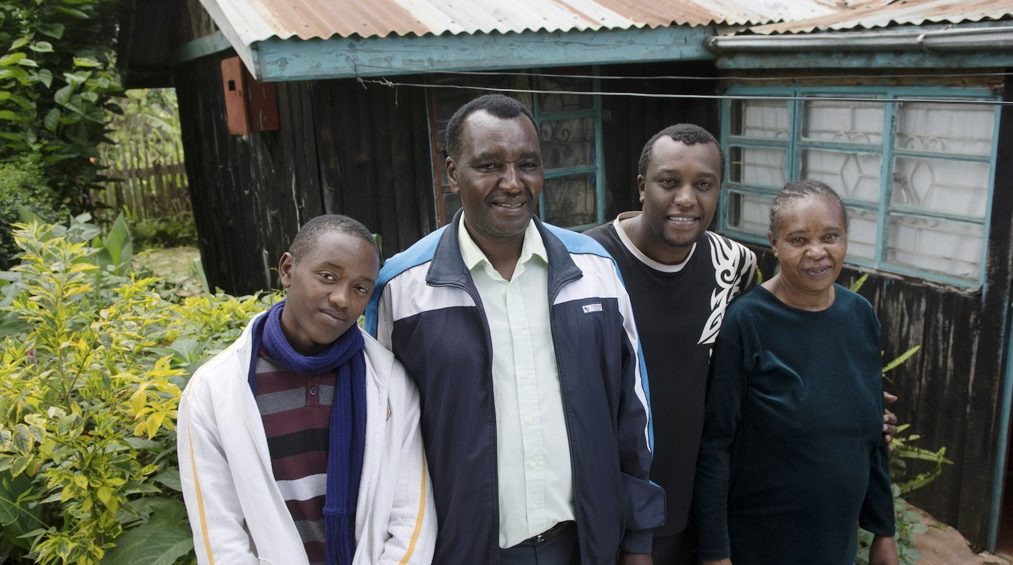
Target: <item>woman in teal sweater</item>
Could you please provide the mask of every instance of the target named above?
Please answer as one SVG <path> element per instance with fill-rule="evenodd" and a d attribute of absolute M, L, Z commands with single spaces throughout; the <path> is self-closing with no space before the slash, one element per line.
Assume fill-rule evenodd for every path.
<path fill-rule="evenodd" d="M 879 324 L 871 305 L 862 297 L 836 284 L 847 249 L 847 221 L 844 205 L 833 190 L 818 181 L 799 181 L 787 184 L 771 206 L 769 240 L 780 267 L 778 274 L 730 305 L 714 351 L 706 407 L 705 428 L 696 471 L 695 508 L 699 531 L 699 553 L 704 564 L 767 565 L 851 565 L 855 560 L 857 525 L 875 534 L 870 556 L 871 565 L 894 565 L 898 562 L 886 448 L 881 436 L 883 407 Z"/>

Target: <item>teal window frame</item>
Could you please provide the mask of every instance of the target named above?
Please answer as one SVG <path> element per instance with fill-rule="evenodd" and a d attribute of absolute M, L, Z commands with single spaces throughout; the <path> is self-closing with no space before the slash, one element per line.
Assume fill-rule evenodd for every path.
<path fill-rule="evenodd" d="M 532 112 L 538 124 L 548 121 L 590 118 L 594 126 L 595 164 L 575 167 L 544 169 L 544 177 L 546 181 L 562 177 L 595 174 L 595 222 L 576 226 L 564 226 L 568 229 L 580 232 L 602 224 L 604 220 L 605 186 L 603 137 L 601 116 L 602 98 L 599 94 L 593 95 L 593 103 L 590 108 L 564 111 L 545 111 L 541 109 L 538 94 L 532 94 Z M 592 82 L 594 93 L 601 92 L 598 67 L 594 67 Z M 539 196 L 539 216 L 545 209 L 545 193 L 544 188 Z M 537 87 L 539 82 L 535 76 L 532 82 Z"/>
<path fill-rule="evenodd" d="M 1000 96 L 987 88 L 945 87 L 747 87 L 731 86 L 721 104 L 721 145 L 729 155 L 731 147 L 782 150 L 786 152 L 783 175 L 788 181 L 799 179 L 802 171 L 802 154 L 807 149 L 823 149 L 876 154 L 881 156 L 879 201 L 874 204 L 845 198 L 847 207 L 875 212 L 877 216 L 875 255 L 872 260 L 848 256 L 847 263 L 861 268 L 919 278 L 970 290 L 980 288 L 984 282 L 992 205 L 994 194 L 1000 112 L 997 105 L 994 115 L 993 137 L 989 156 L 949 155 L 896 148 L 897 103 L 909 100 L 1000 101 Z M 898 156 L 988 163 L 989 176 L 984 217 L 978 218 L 916 209 L 892 204 L 894 157 Z M 983 238 L 978 277 L 970 279 L 893 263 L 887 260 L 889 219 L 890 212 L 910 214 L 932 219 L 953 220 L 982 226 Z M 821 141 L 803 141 L 803 103 L 819 96 L 860 98 L 864 101 L 880 101 L 884 103 L 883 132 L 880 151 L 861 149 L 852 144 Z M 789 132 L 787 138 L 760 139 L 732 134 L 732 104 L 743 97 L 768 97 L 783 100 L 787 107 Z M 774 188 L 731 182 L 729 166 L 725 166 L 724 187 L 719 203 L 718 229 L 725 234 L 747 242 L 768 244 L 766 237 L 729 226 L 728 219 L 730 191 L 771 198 L 780 190 Z"/>
<path fill-rule="evenodd" d="M 526 87 L 530 89 L 532 112 L 536 122 L 590 118 L 594 128 L 594 163 L 587 166 L 544 169 L 544 180 L 573 176 L 593 174 L 595 179 L 595 222 L 572 226 L 559 226 L 575 231 L 583 231 L 601 224 L 605 218 L 605 157 L 603 143 L 602 108 L 599 68 L 595 65 L 592 69 L 593 104 L 589 107 L 577 110 L 547 111 L 540 107 L 538 93 L 533 91 L 542 89 L 539 83 L 539 69 L 531 69 Z M 447 183 L 442 147 L 442 136 L 437 131 L 437 127 L 443 127 L 450 116 L 440 116 L 436 114 L 434 98 L 440 95 L 437 90 L 427 94 L 427 118 L 430 138 L 433 172 L 434 216 L 438 225 L 444 225 L 450 221 L 456 208 L 449 210 L 446 204 L 447 193 L 444 189 Z M 544 187 L 538 198 L 538 215 L 543 218 L 545 207 L 545 192 Z M 515 96 L 507 90 L 506 95 Z"/>

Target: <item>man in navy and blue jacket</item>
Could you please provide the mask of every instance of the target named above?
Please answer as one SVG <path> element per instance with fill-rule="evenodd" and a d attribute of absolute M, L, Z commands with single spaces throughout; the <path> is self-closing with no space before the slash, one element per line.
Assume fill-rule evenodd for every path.
<path fill-rule="evenodd" d="M 511 98 L 492 94 L 472 101 L 459 109 L 447 127 L 447 169 L 451 187 L 460 195 L 463 210 L 447 225 L 386 262 L 367 312 L 367 328 L 395 353 L 419 387 L 422 405 L 421 423 L 433 485 L 439 527 L 435 564 L 561 564 L 650 563 L 651 531 L 664 521 L 664 492 L 647 478 L 653 452 L 647 381 L 629 298 L 610 257 L 599 244 L 584 236 L 542 223 L 534 214 L 544 175 L 536 126 L 529 110 Z"/>

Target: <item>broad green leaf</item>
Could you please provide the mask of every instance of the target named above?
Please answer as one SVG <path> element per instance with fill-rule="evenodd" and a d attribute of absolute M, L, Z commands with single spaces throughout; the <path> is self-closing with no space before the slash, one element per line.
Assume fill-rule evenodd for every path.
<path fill-rule="evenodd" d="M 0 76 L 0 80 L 9 78 L 17 80 L 20 85 L 25 86 L 30 85 L 30 76 L 26 70 L 17 66 L 8 66 L 10 67 L 0 68 Z M 0 67 L 4 66 L 0 64 Z"/>
<path fill-rule="evenodd" d="M 30 40 L 28 37 L 19 37 L 13 41 L 8 51 L 14 51 L 28 44 Z"/>
<path fill-rule="evenodd" d="M 111 227 L 107 236 L 103 238 L 103 246 L 109 253 L 112 260 L 112 264 L 118 269 L 129 264 L 133 257 L 132 248 L 132 239 L 124 216 L 121 213 Z"/>
<path fill-rule="evenodd" d="M 62 13 L 69 16 L 82 19 L 86 19 L 89 17 L 87 13 L 77 9 L 69 8 L 62 6 L 55 6 L 54 10 Z"/>
<path fill-rule="evenodd" d="M 35 68 L 39 67 L 38 63 L 34 60 L 29 58 L 24 58 L 19 60 L 17 64 L 24 67 Z"/>
<path fill-rule="evenodd" d="M 192 534 L 186 522 L 170 522 L 153 518 L 152 520 L 138 527 L 127 531 L 115 540 L 116 546 L 106 554 L 101 563 L 105 565 L 171 565 L 193 549 Z"/>
<path fill-rule="evenodd" d="M 148 497 L 143 500 L 147 508 L 154 517 L 153 519 L 161 520 L 172 523 L 187 519 L 187 514 L 185 506 L 180 498 L 158 497 Z"/>
<path fill-rule="evenodd" d="M 44 84 L 48 88 L 50 88 L 52 84 L 53 76 L 52 72 L 48 69 L 40 69 L 36 75 L 38 80 Z"/>
<path fill-rule="evenodd" d="M 23 116 L 14 112 L 10 110 L 0 110 L 0 120 L 12 121 L 17 122 L 23 121 Z"/>
<path fill-rule="evenodd" d="M 69 84 L 59 89 L 58 89 L 54 95 L 54 99 L 56 103 L 62 105 L 66 105 L 70 102 L 73 92 L 73 86 Z"/>
<path fill-rule="evenodd" d="M 63 23 L 39 23 L 35 28 L 39 33 L 55 39 L 61 39 L 64 33 L 65 27 Z"/>
<path fill-rule="evenodd" d="M 102 68 L 102 63 L 93 58 L 89 57 L 73 57 L 73 63 L 75 67 L 84 68 Z"/>
<path fill-rule="evenodd" d="M 46 41 L 38 41 L 30 45 L 31 50 L 38 53 L 50 53 L 54 52 L 52 44 Z"/>
<path fill-rule="evenodd" d="M 177 492 L 181 492 L 182 490 L 180 479 L 180 474 L 178 468 L 172 468 L 160 473 L 154 477 L 155 481 Z"/>
<path fill-rule="evenodd" d="M 46 525 L 41 518 L 41 512 L 38 506 L 32 504 L 30 495 L 31 489 L 31 479 L 24 475 L 12 479 L 7 473 L 0 473 L 0 523 L 7 542 L 25 549 L 30 549 L 30 540 L 21 538 L 31 529 Z"/>
<path fill-rule="evenodd" d="M 125 437 L 123 440 L 128 446 L 136 450 L 153 449 L 160 448 L 161 444 L 155 441 L 137 437 Z"/>
<path fill-rule="evenodd" d="M 46 115 L 43 120 L 43 125 L 48 131 L 55 132 L 59 124 L 59 120 L 61 116 L 61 111 L 57 108 L 52 108 Z"/>
<path fill-rule="evenodd" d="M 16 64 L 27 57 L 26 53 L 20 52 L 15 52 L 13 53 L 9 53 L 0 58 L 0 66 L 6 66 Z"/>
<path fill-rule="evenodd" d="M 96 489 L 96 495 L 100 501 L 104 504 L 109 505 L 110 501 L 113 496 L 113 491 L 110 487 L 106 486 L 101 486 Z"/>
<path fill-rule="evenodd" d="M 31 112 L 35 110 L 35 104 L 31 101 L 24 97 L 19 95 L 12 95 L 5 97 L 17 105 L 22 109 Z M 0 99 L 3 99 L 2 94 L 6 94 L 4 92 L 0 92 Z"/>

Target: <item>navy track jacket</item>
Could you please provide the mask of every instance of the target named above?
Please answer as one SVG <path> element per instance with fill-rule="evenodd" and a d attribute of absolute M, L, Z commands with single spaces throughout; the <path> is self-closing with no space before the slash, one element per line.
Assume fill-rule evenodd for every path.
<path fill-rule="evenodd" d="M 366 314 L 366 329 L 392 350 L 418 385 L 421 397 L 421 424 L 434 491 L 439 528 L 434 564 L 499 564 L 496 430 L 489 329 L 479 294 L 462 259 L 458 242 L 459 221 L 457 217 L 385 263 Z M 548 255 L 548 294 L 553 342 L 557 361 L 570 451 L 581 564 L 615 563 L 618 548 L 637 553 L 650 552 L 651 530 L 664 521 L 663 489 L 648 480 L 653 448 L 647 382 L 630 302 L 613 261 L 598 243 L 583 235 L 547 225 L 534 218 Z"/>

